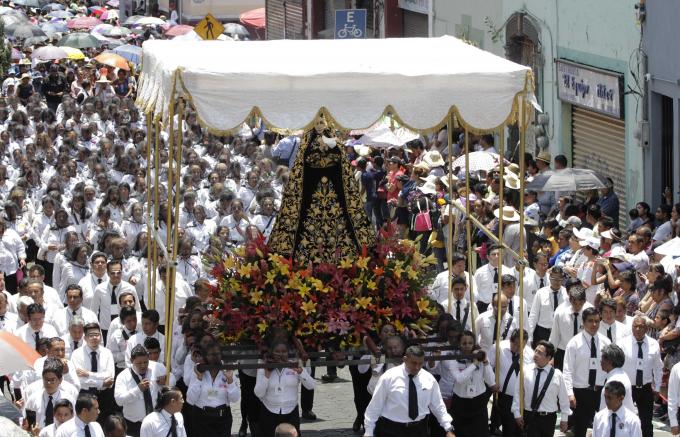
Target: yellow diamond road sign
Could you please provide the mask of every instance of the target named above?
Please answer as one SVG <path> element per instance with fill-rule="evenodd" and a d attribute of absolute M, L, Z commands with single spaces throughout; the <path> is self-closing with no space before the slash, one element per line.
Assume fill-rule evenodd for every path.
<path fill-rule="evenodd" d="M 213 40 L 217 39 L 220 34 L 224 31 L 224 26 L 211 14 L 207 14 L 205 18 L 202 20 L 195 26 L 194 31 L 204 39 L 207 40 Z"/>

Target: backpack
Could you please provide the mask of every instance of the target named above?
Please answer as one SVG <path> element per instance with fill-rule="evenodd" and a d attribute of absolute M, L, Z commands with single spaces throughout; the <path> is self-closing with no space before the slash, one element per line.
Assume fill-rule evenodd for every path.
<path fill-rule="evenodd" d="M 423 211 L 421 208 L 421 203 L 418 198 L 417 203 L 418 212 L 413 218 L 412 229 L 417 232 L 426 232 L 432 230 L 432 222 L 430 214 L 429 203 L 426 198 L 426 210 Z"/>

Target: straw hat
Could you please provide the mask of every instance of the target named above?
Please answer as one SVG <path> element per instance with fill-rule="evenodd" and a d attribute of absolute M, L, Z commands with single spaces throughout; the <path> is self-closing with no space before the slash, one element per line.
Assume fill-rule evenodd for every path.
<path fill-rule="evenodd" d="M 422 160 L 431 168 L 445 166 L 446 164 L 441 155 L 439 151 L 431 151 L 426 153 Z"/>
<path fill-rule="evenodd" d="M 505 168 L 509 171 L 518 176 L 519 176 L 520 169 L 519 165 L 515 163 L 511 163 Z"/>
<path fill-rule="evenodd" d="M 538 155 L 536 159 L 537 161 L 541 161 L 546 163 L 549 164 L 552 162 L 552 158 L 548 150 L 546 149 L 541 151 Z"/>
<path fill-rule="evenodd" d="M 515 190 L 519 190 L 520 188 L 520 180 L 518 176 L 513 173 L 508 173 L 504 175 L 505 186 L 510 189 Z"/>
<path fill-rule="evenodd" d="M 449 176 L 448 174 L 439 178 L 444 185 L 448 188 L 449 188 Z M 459 180 L 455 175 L 451 174 L 451 179 L 454 183 Z"/>
<path fill-rule="evenodd" d="M 97 83 L 110 83 L 110 82 L 105 76 L 101 76 L 96 82 Z"/>
<path fill-rule="evenodd" d="M 503 222 L 517 222 L 520 220 L 520 216 L 513 206 L 504 206 L 503 209 Z M 499 219 L 500 209 L 494 210 L 494 216 Z"/>
<path fill-rule="evenodd" d="M 430 170 L 430 166 L 425 162 L 421 162 L 413 166 L 414 169 L 419 169 L 426 170 L 428 173 Z"/>

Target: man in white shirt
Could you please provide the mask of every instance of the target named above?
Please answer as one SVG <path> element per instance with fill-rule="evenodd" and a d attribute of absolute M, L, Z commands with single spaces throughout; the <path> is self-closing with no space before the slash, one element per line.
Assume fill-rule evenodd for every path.
<path fill-rule="evenodd" d="M 81 347 L 72 353 L 71 360 L 76 367 L 76 372 L 80 379 L 81 383 L 81 390 L 96 395 L 100 403 L 101 412 L 103 417 L 114 412 L 113 397 L 113 387 L 115 371 L 115 366 L 112 354 L 108 349 L 101 345 L 102 340 L 99 326 L 94 323 L 84 325 L 85 344 Z"/>
<path fill-rule="evenodd" d="M 118 299 L 121 293 L 126 292 L 132 293 L 135 297 L 135 301 L 139 303 L 135 287 L 129 283 L 122 280 L 123 271 L 121 261 L 110 261 L 107 266 L 108 281 L 99 284 L 95 289 L 94 293 L 92 311 L 99 315 L 99 321 L 104 337 L 106 337 L 111 321 L 118 316 L 119 309 L 118 306 Z"/>
<path fill-rule="evenodd" d="M 133 307 L 129 306 L 123 306 L 120 311 L 120 319 L 122 322 L 122 326 L 114 331 L 110 331 L 109 340 L 106 347 L 112 352 L 116 366 L 116 375 L 127 368 L 125 357 L 127 349 L 128 340 L 137 333 L 137 313 Z"/>
<path fill-rule="evenodd" d="M 538 344 L 540 340 L 549 340 L 552 326 L 554 313 L 561 304 L 568 300 L 566 289 L 562 285 L 564 277 L 563 271 L 561 267 L 553 267 L 549 272 L 549 280 L 543 283 L 546 285 L 538 289 L 532 303 L 527 324 L 527 328 L 534 344 Z M 548 258 L 544 257 L 545 263 Z"/>
<path fill-rule="evenodd" d="M 488 306 L 491 302 L 492 298 L 496 293 L 498 288 L 499 277 L 504 273 L 512 273 L 513 268 L 503 265 L 499 266 L 499 246 L 491 244 L 488 248 L 488 264 L 478 268 L 474 275 L 475 285 L 475 298 L 480 313 L 486 311 Z"/>
<path fill-rule="evenodd" d="M 79 316 L 75 316 L 70 320 L 68 333 L 60 337 L 65 341 L 66 354 L 65 352 L 67 358 L 70 359 L 72 352 L 82 346 L 85 339 L 84 334 L 84 327 L 85 323 L 83 319 Z"/>
<path fill-rule="evenodd" d="M 28 381 L 30 383 L 39 379 L 42 374 L 45 362 L 50 359 L 57 359 L 63 364 L 63 380 L 73 385 L 78 390 L 80 390 L 80 381 L 77 375 L 74 365 L 65 356 L 65 344 L 64 340 L 58 337 L 49 339 L 49 346 L 47 351 L 47 355 L 36 360 L 33 365 L 34 369 L 33 375 L 29 376 Z"/>
<path fill-rule="evenodd" d="M 517 280 L 515 276 L 511 274 L 504 274 L 501 278 L 501 292 L 508 300 L 508 314 L 513 318 L 513 322 L 517 328 L 519 327 L 520 309 L 522 309 L 523 320 L 528 320 L 528 311 L 529 309 L 526 300 L 521 298 L 517 293 Z"/>
<path fill-rule="evenodd" d="M 568 291 L 569 297 L 569 301 L 559 306 L 554 313 L 553 322 L 549 340 L 556 348 L 554 363 L 555 368 L 562 370 L 566 346 L 570 339 L 577 335 L 581 331 L 582 325 L 582 313 L 584 309 L 593 307 L 586 300 L 586 293 L 584 288 L 579 285 L 574 285 Z"/>
<path fill-rule="evenodd" d="M 637 316 L 633 319 L 632 330 L 632 335 L 626 338 L 620 343 L 625 355 L 624 369 L 633 385 L 632 390 L 632 398 L 636 405 L 642 428 L 643 437 L 653 437 L 652 415 L 653 404 L 662 382 L 663 366 L 658 341 L 647 335 L 648 329 L 645 316 Z M 669 414 L 671 423 L 676 416 Z"/>
<path fill-rule="evenodd" d="M 51 425 L 54 421 L 54 404 L 61 399 L 67 399 L 75 404 L 75 400 L 70 393 L 62 389 L 61 385 L 63 378 L 63 365 L 58 359 L 50 358 L 45 363 L 42 370 L 42 390 L 36 391 L 28 397 L 24 406 L 26 411 L 27 416 L 35 415 L 37 425 L 41 428 Z"/>
<path fill-rule="evenodd" d="M 574 410 L 574 437 L 585 437 L 586 430 L 599 406 L 601 388 L 605 380 L 606 375 L 600 364 L 601 352 L 603 347 L 610 344 L 609 340 L 598 332 L 600 320 L 599 312 L 593 307 L 582 310 L 583 331 L 571 339 L 566 346 L 564 361 L 564 374 L 570 405 Z"/>
<path fill-rule="evenodd" d="M 61 297 L 55 288 L 52 287 L 45 284 L 45 271 L 44 267 L 38 264 L 33 264 L 29 270 L 29 278 L 42 284 L 42 290 L 46 306 L 53 306 L 56 308 L 61 308 L 64 302 L 63 302 Z"/>
<path fill-rule="evenodd" d="M 371 400 L 366 410 L 364 422 L 365 428 L 364 437 L 373 437 L 377 425 L 389 435 L 407 435 L 411 437 L 426 437 L 428 433 L 427 415 L 431 413 L 435 416 L 440 425 L 446 432 L 446 437 L 455 437 L 451 423 L 452 419 L 446 410 L 438 384 L 433 376 L 422 369 L 424 361 L 424 351 L 418 346 L 412 346 L 406 349 L 403 365 L 390 369 L 381 376 Z M 395 387 L 402 387 L 398 391 Z"/>
<path fill-rule="evenodd" d="M 449 275 L 454 279 L 457 277 L 464 277 L 467 292 L 469 285 L 469 273 L 465 271 L 466 265 L 466 257 L 462 254 L 455 251 L 452 255 L 452 270 L 446 270 L 438 274 L 429 289 L 429 296 L 440 304 L 449 299 L 448 285 L 449 287 Z M 466 300 L 470 300 L 469 292 Z"/>
<path fill-rule="evenodd" d="M 55 437 L 105 437 L 101 427 L 96 421 L 100 413 L 97 397 L 89 393 L 83 393 L 79 395 L 75 405 L 76 416 L 70 420 L 61 425 L 58 429 Z"/>
<path fill-rule="evenodd" d="M 15 334 L 30 346 L 36 348 L 38 339 L 43 338 L 47 338 L 58 337 L 57 331 L 49 323 L 45 323 L 45 310 L 42 305 L 35 303 L 28 306 L 27 311 L 28 319 L 28 323 L 16 330 Z"/>
<path fill-rule="evenodd" d="M 600 324 L 599 331 L 602 335 L 604 335 L 613 343 L 621 343 L 631 332 L 629 328 L 624 324 L 616 320 L 616 309 L 617 305 L 615 300 L 611 298 L 605 298 L 600 301 L 599 307 L 602 320 Z"/>
<path fill-rule="evenodd" d="M 601 365 L 603 371 L 607 373 L 605 381 L 617 381 L 621 382 L 626 390 L 626 394 L 624 400 L 624 406 L 632 411 L 635 409 L 633 402 L 631 382 L 627 374 L 622 368 L 625 361 L 625 356 L 623 351 L 617 344 L 611 344 L 602 348 Z M 602 393 L 599 408 L 600 409 L 606 408 L 604 393 Z"/>
<path fill-rule="evenodd" d="M 90 258 L 90 272 L 85 275 L 78 283 L 81 287 L 83 291 L 83 305 L 92 310 L 93 308 L 94 291 L 97 286 L 108 280 L 106 269 L 107 261 L 107 256 L 102 252 L 94 252 Z"/>
<path fill-rule="evenodd" d="M 122 407 L 127 426 L 127 433 L 132 436 L 138 436 L 144 417 L 153 412 L 159 389 L 156 379 L 149 367 L 149 354 L 142 345 L 136 345 L 131 352 L 132 366 L 122 371 L 116 380 L 114 395 L 116 403 Z"/>
<path fill-rule="evenodd" d="M 453 298 L 451 304 L 451 309 L 450 313 L 454 318 L 455 320 L 459 321 L 465 330 L 472 330 L 472 324 L 474 320 L 476 320 L 479 314 L 476 306 L 468 300 L 465 296 L 468 289 L 467 286 L 466 279 L 460 275 L 452 279 L 452 293 Z M 440 304 L 444 307 L 445 311 L 448 311 L 449 304 L 448 295 Z"/>
<path fill-rule="evenodd" d="M 13 334 L 18 327 L 18 318 L 17 314 L 12 313 L 8 311 L 8 298 L 6 294 L 0 292 L 0 331 L 5 331 Z"/>
<path fill-rule="evenodd" d="M 634 412 L 626 407 L 624 403 L 624 398 L 627 393 L 625 388 L 621 382 L 617 381 L 609 381 L 604 388 L 604 395 L 606 404 L 606 408 L 601 410 L 594 416 L 592 437 L 642 437 L 640 421 Z"/>
<path fill-rule="evenodd" d="M 662 223 L 656 228 L 652 239 L 653 243 L 661 243 L 665 242 L 671 238 L 673 233 L 673 226 L 671 221 L 672 205 L 663 204 L 658 207 L 656 212 L 655 217 L 658 223 Z"/>
<path fill-rule="evenodd" d="M 478 343 L 487 353 L 491 353 L 493 344 L 495 344 L 498 339 L 503 340 L 507 339 L 513 328 L 517 328 L 514 321 L 515 319 L 508 312 L 508 300 L 506 296 L 502 294 L 500 295 L 501 307 L 501 318 L 500 329 L 498 329 L 497 318 L 498 311 L 497 307 L 498 303 L 498 299 L 494 298 L 492 305 L 487 311 L 479 315 L 475 321 Z"/>
<path fill-rule="evenodd" d="M 142 330 L 128 339 L 125 354 L 125 359 L 126 367 L 131 366 L 131 352 L 134 347 L 139 344 L 143 345 L 146 338 L 156 338 L 159 342 L 161 346 L 161 355 L 163 355 L 165 340 L 165 336 L 158 331 L 159 321 L 159 316 L 157 310 L 148 310 L 142 313 Z"/>
<path fill-rule="evenodd" d="M 51 322 L 55 327 L 59 335 L 62 336 L 67 334 L 70 322 L 75 316 L 80 316 L 83 320 L 85 324 L 90 323 L 97 323 L 98 319 L 95 313 L 82 305 L 83 299 L 83 290 L 78 284 L 71 284 L 67 286 L 65 294 L 67 302 L 67 307 L 59 309 L 52 313 L 52 318 Z"/>
<path fill-rule="evenodd" d="M 524 413 L 523 418 L 520 409 L 520 395 L 519 391 L 520 385 L 516 383 L 513 398 L 512 411 L 518 426 L 526 431 L 528 436 L 552 437 L 554 433 L 558 409 L 561 415 L 560 429 L 563 433 L 567 431 L 568 417 L 571 414 L 566 386 L 562 372 L 558 369 L 553 368 L 550 363 L 555 353 L 555 346 L 544 340 L 540 340 L 536 345 L 533 358 L 533 365 L 524 369 L 524 403 L 521 407 Z"/>
<path fill-rule="evenodd" d="M 534 264 L 535 270 L 529 267 L 524 267 L 524 276 L 523 280 L 524 284 L 524 295 L 527 302 L 531 303 L 533 300 L 538 290 L 549 285 L 549 275 L 548 271 L 549 267 L 549 259 L 547 254 L 541 252 L 536 255 L 536 259 Z M 513 273 L 519 282 L 519 275 L 518 264 L 516 261 Z"/>

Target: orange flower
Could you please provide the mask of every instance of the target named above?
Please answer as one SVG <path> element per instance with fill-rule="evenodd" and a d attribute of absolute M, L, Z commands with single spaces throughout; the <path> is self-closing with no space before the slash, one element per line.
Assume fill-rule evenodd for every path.
<path fill-rule="evenodd" d="M 384 272 L 384 269 L 382 268 L 377 267 L 373 269 L 374 275 L 380 277 L 378 276 L 382 276 Z"/>

